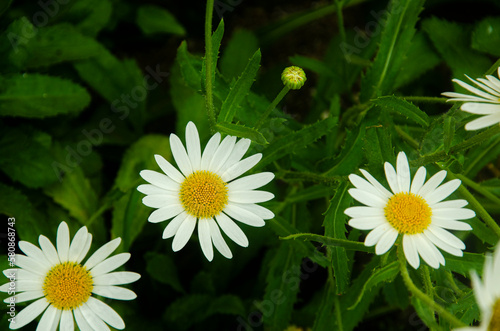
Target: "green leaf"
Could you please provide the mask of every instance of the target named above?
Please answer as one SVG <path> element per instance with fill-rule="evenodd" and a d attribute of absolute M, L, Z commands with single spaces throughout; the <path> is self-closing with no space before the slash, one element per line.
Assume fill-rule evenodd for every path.
<path fill-rule="evenodd" d="M 143 182 L 139 175 L 140 171 L 145 169 L 161 171 L 153 158 L 155 154 L 161 155 L 172 162 L 172 156 L 170 151 L 168 138 L 160 135 L 145 135 L 127 150 L 123 158 L 122 165 L 119 170 L 115 182 L 115 186 L 127 193 L 113 204 L 112 233 L 114 237 L 121 237 L 123 241 L 121 248 L 126 252 L 134 241 L 140 234 L 150 214 L 153 210 L 142 203 L 143 194 L 137 191 L 136 187 Z"/>
<path fill-rule="evenodd" d="M 85 108 L 90 102 L 90 96 L 84 88 L 70 81 L 65 79 L 37 74 L 25 74 L 21 75 L 13 75 L 0 77 L 0 116 L 12 116 L 39 118 L 71 113 L 77 114 Z"/>
<path fill-rule="evenodd" d="M 231 38 L 225 47 L 220 59 L 219 64 L 221 73 L 229 80 L 233 78 L 237 78 L 243 71 L 249 58 L 251 58 L 254 53 L 259 47 L 257 38 L 251 30 L 239 29 L 234 31 Z"/>
<path fill-rule="evenodd" d="M 187 85 L 196 91 L 201 91 L 201 76 L 200 72 L 201 68 L 201 64 L 199 60 L 189 53 L 187 49 L 187 44 L 184 40 L 179 47 L 177 51 L 177 55 L 176 60 L 180 68 L 181 73 L 184 80 Z"/>
<path fill-rule="evenodd" d="M 415 31 L 415 26 L 423 6 L 424 0 L 410 0 L 406 1 L 391 1 L 388 17 L 381 35 L 380 48 L 371 67 L 367 72 L 361 84 L 361 101 L 365 102 L 374 97 L 388 94 L 393 91 L 397 75 L 399 72 L 404 61 L 405 56 L 411 44 Z"/>
<path fill-rule="evenodd" d="M 331 200 L 328 208 L 325 214 L 323 225 L 325 229 L 325 236 L 340 239 L 346 240 L 346 226 L 345 226 L 347 217 L 344 213 L 344 210 L 350 206 L 352 202 L 352 199 L 348 193 L 347 190 L 349 186 L 348 182 L 343 182 L 337 189 L 335 194 Z M 347 288 L 349 281 L 350 271 L 348 265 L 348 258 L 345 249 L 341 247 L 328 247 L 328 251 L 331 258 L 336 287 L 335 288 L 336 294 L 342 294 Z"/>
<path fill-rule="evenodd" d="M 2 15 L 10 6 L 12 2 L 12 0 L 5 0 L 7 1 L 3 1 L 0 5 L 0 15 Z"/>
<path fill-rule="evenodd" d="M 364 284 L 359 294 L 357 299 L 353 305 L 348 308 L 350 310 L 354 309 L 361 301 L 366 291 L 370 290 L 375 286 L 383 282 L 392 282 L 399 273 L 399 261 L 395 261 L 391 263 L 384 266 L 380 268 L 375 269 L 370 277 Z"/>
<path fill-rule="evenodd" d="M 471 34 L 470 30 L 466 25 L 449 22 L 433 17 L 422 21 L 422 29 L 427 33 L 436 48 L 453 72 L 453 76 L 459 79 L 463 78 L 465 74 L 473 78 L 482 76 L 491 65 L 491 61 L 485 56 L 471 49 L 469 44 Z M 456 88 L 461 90 L 461 87 Z"/>
<path fill-rule="evenodd" d="M 282 239 L 294 239 L 294 236 L 300 236 L 299 231 L 293 226 L 285 219 L 279 216 L 276 217 L 268 221 L 268 224 L 275 233 Z M 326 267 L 330 264 L 328 259 L 313 246 L 310 242 L 306 242 L 302 240 L 297 240 L 294 244 L 297 249 L 305 256 L 308 256 L 313 262 L 317 263 L 323 267 Z"/>
<path fill-rule="evenodd" d="M 175 16 L 165 9 L 161 7 L 153 5 L 142 5 L 137 12 L 136 23 L 143 32 L 144 34 L 149 35 L 157 33 L 164 33 L 182 36 L 186 34 L 184 27 L 176 20 Z"/>
<path fill-rule="evenodd" d="M 291 194 L 286 197 L 286 203 L 291 204 L 306 201 L 314 200 L 331 196 L 333 191 L 332 187 L 325 186 L 321 185 L 315 185 L 299 190 L 298 192 Z"/>
<path fill-rule="evenodd" d="M 480 274 L 482 273 L 484 261 L 484 254 L 470 253 L 464 252 L 463 257 L 458 257 L 445 253 L 443 253 L 446 263 L 443 267 L 446 271 L 447 270 L 459 273 L 465 277 L 470 277 L 470 270 L 476 270 Z"/>
<path fill-rule="evenodd" d="M 320 304 L 316 311 L 317 312 L 315 318 L 312 331 L 319 331 L 328 330 L 332 329 L 336 322 L 335 309 L 339 309 L 341 308 L 335 305 L 338 305 L 338 299 L 336 303 L 336 293 L 334 288 L 333 281 L 328 281 L 323 292 L 322 299 Z"/>
<path fill-rule="evenodd" d="M 278 249 L 266 268 L 268 270 L 266 278 L 266 287 L 263 301 L 254 303 L 262 313 L 264 325 L 270 330 L 277 331 L 285 330 L 288 326 L 292 316 L 293 306 L 297 299 L 297 295 L 300 287 L 301 277 L 301 267 L 302 255 L 297 252 L 289 242 L 283 242 Z"/>
<path fill-rule="evenodd" d="M 311 71 L 316 72 L 314 73 L 330 76 L 335 76 L 331 69 L 323 62 L 319 60 L 299 55 L 294 56 L 290 57 L 290 61 L 292 64 Z"/>
<path fill-rule="evenodd" d="M 44 215 L 40 214 L 35 208 L 32 202 L 20 191 L 14 188 L 1 183 L 0 184 L 0 214 L 15 218 L 14 224 L 14 228 L 21 240 L 29 241 L 35 243 L 37 241 L 40 234 L 49 235 L 53 221 L 47 220 Z M 4 218 L 4 229 L 2 233 L 7 233 L 7 218 Z M 7 244 L 2 238 L 2 242 L 5 246 L 7 250 Z"/>
<path fill-rule="evenodd" d="M 425 326 L 426 326 L 432 330 L 439 330 L 441 329 L 438 325 L 435 318 L 435 314 L 433 310 L 433 309 L 416 297 L 412 295 L 411 300 L 412 304 L 416 311 L 418 315 L 425 324 Z"/>
<path fill-rule="evenodd" d="M 452 116 L 445 116 L 444 119 L 444 131 L 443 133 L 444 137 L 443 142 L 444 140 L 444 148 L 446 152 L 447 153 L 448 153 L 452 144 L 454 135 L 455 133 L 455 127 L 456 121 L 454 117 Z"/>
<path fill-rule="evenodd" d="M 257 50 L 249 61 L 242 74 L 231 89 L 223 103 L 218 118 L 218 122 L 231 122 L 235 114 L 243 100 L 249 92 L 260 66 L 261 54 L 260 50 Z"/>
<path fill-rule="evenodd" d="M 403 116 L 424 127 L 428 127 L 430 124 L 430 120 L 427 114 L 422 111 L 417 107 L 410 102 L 404 100 L 393 96 L 385 96 L 373 100 L 373 103 L 392 114 L 398 114 Z"/>
<path fill-rule="evenodd" d="M 243 138 L 247 138 L 258 144 L 263 145 L 269 144 L 268 143 L 264 136 L 256 129 L 239 124 L 235 124 L 226 122 L 216 123 L 216 129 L 220 132 L 226 134 Z"/>
<path fill-rule="evenodd" d="M 40 142 L 41 139 L 48 139 L 50 144 L 51 137 L 44 133 L 40 132 L 34 132 L 32 128 L 28 127 L 23 127 L 16 129 L 5 128 L 2 130 L 4 135 L 0 140 L 0 155 L 3 155 L 0 159 L 0 169 L 12 179 L 19 182 L 28 187 L 33 188 L 39 188 L 53 183 L 58 180 L 58 176 L 57 169 L 53 168 L 54 159 L 51 157 L 49 147 Z"/>
<path fill-rule="evenodd" d="M 174 289 L 179 292 L 185 292 L 180 282 L 177 267 L 173 260 L 170 256 L 150 251 L 146 253 L 145 257 L 146 263 L 146 270 L 151 277 L 156 280 L 162 283 L 169 285 Z"/>
<path fill-rule="evenodd" d="M 500 56 L 500 18 L 496 17 L 488 17 L 479 22 L 473 31 L 472 36 L 472 48 L 481 52 L 487 53 L 494 56 Z"/>
<path fill-rule="evenodd" d="M 97 195 L 90 183 L 89 179 L 86 178 L 81 167 L 77 165 L 74 167 L 68 167 L 68 158 L 70 154 L 65 151 L 59 144 L 54 144 L 53 151 L 57 163 L 53 165 L 65 172 L 60 181 L 44 188 L 44 193 L 49 196 L 57 203 L 70 212 L 68 213 L 82 224 L 87 225 L 92 216 L 97 210 Z"/>
<path fill-rule="evenodd" d="M 256 168 L 261 168 L 270 163 L 288 154 L 292 154 L 298 150 L 309 146 L 314 142 L 329 132 L 336 124 L 335 119 L 331 118 L 324 119 L 326 120 L 319 121 L 314 124 L 310 125 L 276 140 L 262 152 L 264 156 L 261 161 L 257 164 Z"/>
<path fill-rule="evenodd" d="M 326 176 L 338 176 L 349 175 L 352 171 L 358 167 L 362 160 L 363 156 L 360 152 L 364 145 L 364 139 L 366 131 L 366 126 L 362 123 L 357 130 L 349 131 L 347 129 L 347 137 L 345 140 L 345 145 L 341 149 L 342 151 L 340 155 L 331 162 L 335 165 L 323 174 Z"/>
<path fill-rule="evenodd" d="M 78 1 L 73 3 L 68 10 L 64 12 L 64 19 L 74 24 L 75 28 L 83 34 L 92 37 L 96 37 L 101 30 L 108 24 L 112 16 L 113 10 L 113 5 L 110 0 L 88 0 L 86 1 Z"/>
<path fill-rule="evenodd" d="M 327 246 L 334 247 L 342 247 L 348 250 L 362 251 L 365 252 L 374 253 L 374 248 L 365 246 L 362 242 L 359 242 L 329 237 L 308 233 L 296 233 L 283 237 L 279 238 L 283 240 L 288 240 L 295 239 L 293 240 L 301 239 L 298 241 L 315 241 Z"/>

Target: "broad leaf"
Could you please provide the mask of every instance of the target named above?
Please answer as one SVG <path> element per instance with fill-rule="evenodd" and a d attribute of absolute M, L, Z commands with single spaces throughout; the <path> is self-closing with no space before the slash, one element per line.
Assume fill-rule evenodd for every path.
<path fill-rule="evenodd" d="M 186 32 L 184 28 L 176 19 L 174 15 L 164 8 L 153 5 L 144 5 L 138 8 L 136 22 L 145 35 L 149 35 L 157 33 L 168 33 L 183 36 Z"/>

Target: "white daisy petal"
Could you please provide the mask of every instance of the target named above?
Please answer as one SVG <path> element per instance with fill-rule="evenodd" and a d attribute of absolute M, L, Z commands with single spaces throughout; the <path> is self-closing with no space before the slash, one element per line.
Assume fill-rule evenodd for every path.
<path fill-rule="evenodd" d="M 384 187 L 370 174 L 366 171 L 362 169 L 359 169 L 360 171 L 363 175 L 377 190 L 384 198 L 388 198 L 392 196 L 393 194 Z"/>
<path fill-rule="evenodd" d="M 234 219 L 245 224 L 256 227 L 260 227 L 266 225 L 263 219 L 259 217 L 255 214 L 237 206 L 230 204 L 228 204 L 224 210 L 224 214 L 225 213 Z"/>
<path fill-rule="evenodd" d="M 384 167 L 385 172 L 387 180 L 391 189 L 394 194 L 399 193 L 399 185 L 398 181 L 397 174 L 394 168 L 389 162 L 385 162 Z"/>
<path fill-rule="evenodd" d="M 167 176 L 158 172 L 150 170 L 141 170 L 140 175 L 143 179 L 157 187 L 170 191 L 179 192 L 180 184 L 176 182 Z M 150 186 L 141 186 L 141 189 L 146 189 L 151 190 Z"/>
<path fill-rule="evenodd" d="M 270 193 L 271 192 L 256 190 L 251 191 L 231 191 L 228 198 L 230 202 L 243 203 L 259 203 L 268 201 L 274 198 L 274 194 Z"/>
<path fill-rule="evenodd" d="M 232 191 L 253 190 L 261 187 L 267 184 L 275 177 L 273 173 L 269 172 L 262 172 L 264 173 L 259 173 L 243 177 L 235 180 L 229 183 L 227 187 L 230 192 Z"/>
<path fill-rule="evenodd" d="M 207 144 L 203 152 L 201 159 L 201 169 L 208 169 L 212 160 L 213 156 L 219 145 L 221 137 L 220 133 L 217 132 L 215 135 L 213 135 Z"/>
<path fill-rule="evenodd" d="M 19 303 L 34 300 L 44 296 L 44 292 L 40 289 L 39 290 L 27 291 L 20 293 L 16 294 L 15 296 L 11 297 L 4 299 L 5 304 L 10 302 L 10 298 L 13 298 L 16 304 Z"/>
<path fill-rule="evenodd" d="M 414 240 L 413 235 L 409 235 L 405 234 L 404 236 L 403 234 L 403 250 L 406 258 L 409 264 L 415 269 L 419 268 L 420 261 L 415 241 Z"/>
<path fill-rule="evenodd" d="M 58 228 L 57 233 L 57 249 L 59 258 L 61 262 L 62 263 L 68 261 L 68 256 L 70 243 L 69 230 L 68 226 L 65 222 L 61 222 Z"/>
<path fill-rule="evenodd" d="M 174 192 L 175 191 L 169 191 L 151 184 L 142 184 L 137 187 L 137 190 L 142 193 L 148 195 L 155 195 L 170 194 Z"/>
<path fill-rule="evenodd" d="M 455 79 L 451 80 L 464 88 L 482 98 L 496 102 L 498 101 L 498 99 L 491 95 L 472 86 L 462 81 L 457 79 Z"/>
<path fill-rule="evenodd" d="M 90 249 L 92 241 L 92 236 L 89 232 L 89 234 L 87 234 L 87 238 L 82 250 L 81 250 L 80 254 L 77 258 L 76 262 L 80 264 L 87 254 Z"/>
<path fill-rule="evenodd" d="M 213 171 L 211 172 L 217 173 L 225 162 L 226 162 L 234 147 L 236 142 L 236 137 L 232 136 L 226 136 L 218 147 L 214 154 L 209 166 L 208 170 Z"/>
<path fill-rule="evenodd" d="M 428 193 L 425 197 L 426 202 L 429 204 L 434 204 L 439 202 L 443 200 L 453 193 L 456 189 L 460 186 L 461 182 L 459 179 L 454 179 L 442 185 L 437 188 L 432 192 Z"/>
<path fill-rule="evenodd" d="M 116 269 L 126 263 L 130 259 L 131 253 L 121 253 L 106 259 L 90 269 L 90 271 L 93 277 L 97 277 L 101 275 L 105 274 Z"/>
<path fill-rule="evenodd" d="M 84 303 L 80 308 L 82 314 L 84 318 L 88 324 L 93 330 L 98 331 L 106 331 L 110 330 L 109 328 L 99 316 L 94 313 L 87 303 Z"/>
<path fill-rule="evenodd" d="M 16 280 L 15 290 L 20 292 L 27 291 L 36 291 L 42 289 L 43 285 L 43 282 L 39 281 L 37 277 L 37 280 Z"/>
<path fill-rule="evenodd" d="M 233 241 L 237 244 L 243 247 L 248 247 L 249 242 L 246 236 L 242 230 L 238 226 L 235 222 L 225 215 L 226 214 L 221 213 L 215 217 L 219 225 L 225 234 Z"/>
<path fill-rule="evenodd" d="M 178 183 L 182 183 L 185 177 L 183 176 L 179 170 L 178 170 L 169 162 L 162 156 L 157 154 L 154 155 L 156 161 L 158 165 L 165 174 L 172 180 Z"/>
<path fill-rule="evenodd" d="M 248 149 L 251 143 L 251 140 L 244 138 L 246 139 L 240 139 L 235 145 L 232 151 L 227 160 L 224 164 L 219 171 L 219 173 L 223 173 L 228 169 L 240 161 Z"/>
<path fill-rule="evenodd" d="M 258 153 L 244 159 L 236 163 L 230 167 L 223 173 L 221 177 L 224 182 L 229 182 L 238 177 L 242 174 L 249 170 L 257 164 L 262 158 L 262 154 Z"/>
<path fill-rule="evenodd" d="M 188 216 L 187 212 L 184 211 L 171 220 L 164 230 L 162 237 L 164 239 L 170 238 L 170 237 L 174 236 L 182 223 Z"/>
<path fill-rule="evenodd" d="M 421 189 L 424 184 L 426 177 L 426 171 L 425 167 L 420 167 L 417 171 L 415 175 L 411 184 L 410 192 L 414 194 L 418 194 L 416 193 Z"/>
<path fill-rule="evenodd" d="M 369 192 L 358 189 L 349 189 L 348 191 L 351 196 L 356 200 L 361 203 L 370 207 L 383 208 L 387 202 L 378 196 Z"/>
<path fill-rule="evenodd" d="M 198 222 L 198 234 L 200 245 L 204 254 L 208 261 L 212 261 L 214 256 L 209 221 L 208 219 L 200 219 Z"/>
<path fill-rule="evenodd" d="M 164 221 L 174 217 L 184 211 L 184 207 L 180 204 L 174 204 L 172 205 L 168 205 L 165 207 L 160 208 L 156 210 L 151 213 L 148 219 L 148 221 L 152 223 L 156 223 Z"/>
<path fill-rule="evenodd" d="M 37 274 L 30 271 L 23 269 L 15 268 L 11 268 L 3 271 L 4 275 L 8 278 L 14 278 L 17 280 L 38 280 L 43 281 L 45 274 Z M 20 256 L 19 254 L 16 258 Z M 56 263 L 57 264 L 60 262 Z"/>
<path fill-rule="evenodd" d="M 468 102 L 463 104 L 460 108 L 462 110 L 469 113 L 480 115 L 487 115 L 496 114 L 500 112 L 500 104 L 488 104 L 480 103 Z"/>
<path fill-rule="evenodd" d="M 387 223 L 387 221 L 382 217 L 373 216 L 371 217 L 365 217 L 353 218 L 349 220 L 348 224 L 352 227 L 361 230 L 371 230 L 379 226 L 380 225 Z"/>
<path fill-rule="evenodd" d="M 468 203 L 466 200 L 462 199 L 455 199 L 457 200 L 452 200 L 444 201 L 434 204 L 431 207 L 434 209 L 447 208 L 461 208 L 467 205 Z"/>
<path fill-rule="evenodd" d="M 71 310 L 62 310 L 64 311 L 59 311 L 61 312 L 60 321 L 60 331 L 70 330 L 74 330 L 74 323 L 73 314 Z"/>
<path fill-rule="evenodd" d="M 201 162 L 201 151 L 199 135 L 196 126 L 191 120 L 186 127 L 186 145 L 188 156 L 190 160 L 193 170 L 194 171 L 200 170 Z"/>
<path fill-rule="evenodd" d="M 84 265 L 87 269 L 92 269 L 94 266 L 103 261 L 118 247 L 121 242 L 121 238 L 117 238 L 107 243 L 101 247 L 91 255 Z"/>
<path fill-rule="evenodd" d="M 190 215 L 188 215 L 184 221 L 180 225 L 176 233 L 172 243 L 172 248 L 174 252 L 178 251 L 184 247 L 189 240 L 193 232 L 197 222 L 196 218 Z"/>
<path fill-rule="evenodd" d="M 28 256 L 36 260 L 43 265 L 49 268 L 51 264 L 47 259 L 45 255 L 41 249 L 27 241 L 19 241 L 18 244 L 19 248 Z"/>
<path fill-rule="evenodd" d="M 481 79 L 475 80 L 471 78 L 467 75 L 465 75 L 468 79 L 476 85 L 487 93 L 498 97 L 500 96 L 500 94 L 493 89 L 492 90 L 489 86 L 488 87 L 489 83 L 486 85 L 481 82 L 482 81 L 484 81 L 484 79 Z"/>
<path fill-rule="evenodd" d="M 122 300 L 132 300 L 136 298 L 137 296 L 134 292 L 126 288 L 121 287 L 117 286 L 100 286 L 96 285 L 95 287 L 94 285 L 92 292 L 98 295 L 109 298 L 113 299 Z"/>
<path fill-rule="evenodd" d="M 171 134 L 169 140 L 172 153 L 177 165 L 186 178 L 188 176 L 193 172 L 192 166 L 186 151 L 179 138 L 176 134 Z"/>
<path fill-rule="evenodd" d="M 375 252 L 377 255 L 381 255 L 387 252 L 394 244 L 398 236 L 398 232 L 394 229 L 389 229 L 391 230 L 386 231 L 378 241 L 375 247 Z"/>
<path fill-rule="evenodd" d="M 433 216 L 432 219 L 432 224 L 433 224 L 439 227 L 451 230 L 456 230 L 465 231 L 472 230 L 472 227 L 467 223 L 454 220 L 446 218 L 442 218 Z"/>
<path fill-rule="evenodd" d="M 119 272 L 114 272 L 103 274 L 93 277 L 94 285 L 117 285 L 128 284 L 137 281 L 141 276 L 140 274 L 133 272 L 121 271 L 117 271 Z"/>
<path fill-rule="evenodd" d="M 77 307 L 77 308 L 73 310 L 74 316 L 79 329 L 81 330 L 79 331 L 94 331 L 93 329 L 88 323 L 82 313 L 80 307 Z"/>
<path fill-rule="evenodd" d="M 426 236 L 432 243 L 433 244 L 438 247 L 444 251 L 448 252 L 450 254 L 457 256 L 463 256 L 463 251 L 455 247 L 450 245 L 436 236 L 430 231 L 424 231 L 424 236 Z"/>
<path fill-rule="evenodd" d="M 239 207 L 243 209 L 256 215 L 264 220 L 272 219 L 275 216 L 273 212 L 266 208 L 256 204 L 241 203 L 237 203 L 231 202 L 231 205 Z"/>
<path fill-rule="evenodd" d="M 435 269 L 439 268 L 440 263 L 438 258 L 434 253 L 434 252 L 431 248 L 431 244 L 429 244 L 425 238 L 420 234 L 415 234 L 413 238 L 415 242 L 417 250 L 419 254 L 426 263 L 430 266 Z"/>
<path fill-rule="evenodd" d="M 45 276 L 46 272 L 50 269 L 49 265 L 39 263 L 38 261 L 29 257 L 25 256 L 21 254 L 17 254 L 16 257 L 15 264 L 21 268 L 38 275 L 39 276 Z"/>
<path fill-rule="evenodd" d="M 88 231 L 86 227 L 85 226 L 81 228 L 80 228 L 74 236 L 69 249 L 68 257 L 68 261 L 75 262 L 77 261 L 80 255 L 80 254 L 85 247 L 87 240 L 88 235 Z"/>
<path fill-rule="evenodd" d="M 456 248 L 464 250 L 465 248 L 465 244 L 458 238 L 449 232 L 443 229 L 438 226 L 431 224 L 428 228 L 427 230 L 431 232 L 436 236 L 446 243 Z"/>
<path fill-rule="evenodd" d="M 52 265 L 60 263 L 58 254 L 56 249 L 50 240 L 46 237 L 40 234 L 39 239 L 39 244 L 44 254 L 47 259 Z"/>
<path fill-rule="evenodd" d="M 16 316 L 15 323 L 10 322 L 9 329 L 18 329 L 28 324 L 41 314 L 49 305 L 49 303 L 44 297 L 30 304 L 19 312 Z"/>
<path fill-rule="evenodd" d="M 496 113 L 498 114 L 487 115 L 476 119 L 470 122 L 465 125 L 465 129 L 469 131 L 475 130 L 479 130 L 490 126 L 496 124 L 500 122 L 500 113 Z"/>
<path fill-rule="evenodd" d="M 56 317 L 60 314 L 60 310 L 51 305 L 50 305 L 43 314 L 37 326 L 36 330 L 43 331 L 49 331 L 53 330 L 55 331 L 58 324 L 59 320 L 56 321 Z M 61 330 L 65 330 L 63 329 L 61 328 Z"/>
<path fill-rule="evenodd" d="M 232 257 L 232 254 L 220 231 L 219 227 L 216 222 L 212 219 L 210 219 L 209 222 L 211 236 L 213 244 L 220 253 L 225 257 L 229 259 L 233 258 Z"/>
<path fill-rule="evenodd" d="M 446 100 L 449 101 L 459 101 L 472 102 L 476 102 L 491 103 L 491 100 L 480 97 L 465 94 L 453 92 L 445 92 L 440 94 L 442 94 L 442 95 L 453 99 Z"/>
<path fill-rule="evenodd" d="M 434 191 L 441 183 L 445 178 L 447 173 L 445 170 L 441 170 L 430 178 L 422 187 L 416 194 L 421 196 L 421 197 L 425 199 L 427 195 L 428 194 Z"/>
<path fill-rule="evenodd" d="M 368 217 L 384 217 L 384 213 L 383 209 L 377 208 L 358 206 L 354 207 L 350 207 L 345 210 L 344 213 L 349 216 L 353 218 Z"/>
<path fill-rule="evenodd" d="M 371 183 L 359 176 L 355 174 L 352 174 L 348 177 L 353 186 L 354 185 L 357 188 L 361 190 L 363 190 L 369 192 L 373 191 L 375 188 Z"/>
<path fill-rule="evenodd" d="M 433 209 L 433 217 L 435 217 L 443 219 L 449 219 L 462 220 L 469 219 L 475 216 L 475 212 L 469 209 L 465 208 L 441 208 L 437 209 Z"/>
<path fill-rule="evenodd" d="M 101 319 L 106 323 L 111 326 L 115 328 L 120 330 L 125 328 L 125 324 L 122 318 L 109 306 L 103 302 L 99 300 L 92 297 L 89 297 L 86 303 L 89 308 Z"/>
<path fill-rule="evenodd" d="M 369 247 L 373 246 L 378 243 L 380 239 L 391 227 L 388 223 L 387 223 L 380 225 L 369 232 L 370 233 L 366 236 L 364 244 Z"/>
<path fill-rule="evenodd" d="M 156 208 L 161 208 L 170 205 L 175 204 L 179 204 L 180 200 L 178 194 L 176 194 L 172 192 L 172 194 L 154 195 L 149 195 L 145 196 L 142 200 L 143 204 L 149 207 Z"/>
<path fill-rule="evenodd" d="M 397 176 L 399 187 L 399 191 L 397 192 L 409 192 L 410 190 L 410 180 L 411 182 L 410 174 L 410 170 L 408 160 L 405 153 L 403 152 L 399 152 L 397 158 Z"/>

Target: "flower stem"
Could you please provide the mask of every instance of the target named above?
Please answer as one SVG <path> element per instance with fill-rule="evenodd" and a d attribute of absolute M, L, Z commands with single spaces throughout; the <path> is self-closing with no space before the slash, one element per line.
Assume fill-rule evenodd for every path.
<path fill-rule="evenodd" d="M 462 327 L 467 325 L 462 322 L 440 305 L 435 302 L 434 300 L 418 289 L 411 279 L 406 264 L 406 260 L 402 249 L 402 245 L 399 245 L 397 251 L 398 259 L 400 263 L 400 272 L 404 282 L 407 288 L 412 294 L 439 314 L 443 318 L 447 320 L 455 327 Z"/>
<path fill-rule="evenodd" d="M 458 190 L 465 198 L 469 203 L 471 207 L 475 210 L 480 217 L 487 225 L 490 229 L 494 231 L 496 235 L 500 238 L 500 226 L 496 222 L 489 214 L 479 201 L 469 191 L 464 185 L 461 185 Z M 486 191 L 480 187 L 480 185 L 475 183 L 471 180 L 465 176 L 453 174 L 449 169 L 446 169 L 450 178 L 457 178 L 461 180 L 465 185 L 469 186 L 482 194 L 488 198 L 495 198 L 491 201 L 497 201 L 500 200 L 489 192 L 485 193 Z"/>
<path fill-rule="evenodd" d="M 415 96 L 403 96 L 399 98 L 406 100 L 407 101 L 419 102 L 436 103 L 445 103 L 447 102 L 447 98 L 439 97 L 435 97 Z"/>
<path fill-rule="evenodd" d="M 344 0 L 335 0 L 335 4 L 337 8 L 336 10 L 337 14 L 337 18 L 338 22 L 339 33 L 341 37 L 342 42 L 346 42 L 346 35 L 344 26 L 343 13 L 343 8 Z"/>
<path fill-rule="evenodd" d="M 206 14 L 205 21 L 205 67 L 206 71 L 205 84 L 205 102 L 208 115 L 209 119 L 210 127 L 211 131 L 214 132 L 216 123 L 214 106 L 213 103 L 212 78 L 212 67 L 213 63 L 212 54 L 212 20 L 213 14 L 214 0 L 207 0 Z"/>
<path fill-rule="evenodd" d="M 271 103 L 265 111 L 261 116 L 255 127 L 255 129 L 259 129 L 266 119 L 274 109 L 276 106 L 284 97 L 290 90 L 289 86 L 284 86 L 282 90 L 280 92 Z"/>

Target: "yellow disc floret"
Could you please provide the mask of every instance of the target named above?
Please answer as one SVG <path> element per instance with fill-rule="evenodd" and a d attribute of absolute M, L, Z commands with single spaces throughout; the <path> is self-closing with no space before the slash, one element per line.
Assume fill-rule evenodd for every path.
<path fill-rule="evenodd" d="M 422 233 L 427 228 L 431 222 L 432 211 L 427 202 L 418 195 L 411 193 L 402 192 L 392 196 L 387 203 L 384 209 L 384 213 L 387 220 L 399 233 L 410 234 Z"/>
<path fill-rule="evenodd" d="M 91 274 L 86 268 L 79 264 L 74 262 L 65 262 L 54 266 L 47 274 L 44 280 L 43 291 L 46 299 L 56 308 L 62 310 L 71 310 L 77 308 L 87 301 L 91 294 L 93 287 L 93 280 Z"/>
<path fill-rule="evenodd" d="M 209 218 L 218 215 L 225 207 L 228 201 L 228 190 L 225 182 L 216 174 L 209 171 L 196 171 L 186 178 L 181 185 L 180 192 L 180 199 L 184 208 L 189 214 L 198 218 Z"/>
<path fill-rule="evenodd" d="M 488 327 L 487 331 L 500 331 L 500 299 L 498 299 L 495 303 L 493 308 L 492 315 Z"/>

